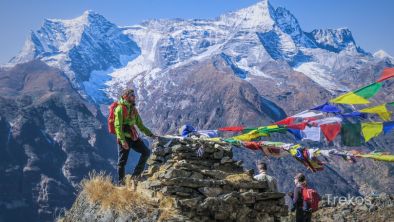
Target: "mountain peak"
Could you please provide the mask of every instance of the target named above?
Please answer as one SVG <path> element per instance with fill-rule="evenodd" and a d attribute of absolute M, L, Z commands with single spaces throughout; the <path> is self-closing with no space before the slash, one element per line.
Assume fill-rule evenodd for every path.
<path fill-rule="evenodd" d="M 39 30 L 31 32 L 30 37 L 26 41 L 24 46 L 20 53 L 10 61 L 12 63 L 25 62 L 44 54 L 47 55 L 52 55 L 63 52 L 67 52 L 74 47 L 79 44 L 86 29 L 90 27 L 92 29 L 104 32 L 112 27 L 117 27 L 110 22 L 103 16 L 91 10 L 86 10 L 81 16 L 71 19 L 45 19 L 43 24 Z"/>
<path fill-rule="evenodd" d="M 335 52 L 339 52 L 348 47 L 354 47 L 359 53 L 364 52 L 359 48 L 358 48 L 352 35 L 351 31 L 347 28 L 339 28 L 337 29 L 316 29 L 311 32 L 310 35 L 312 35 L 319 47 L 320 47 L 327 50 Z"/>
<path fill-rule="evenodd" d="M 105 17 L 96 12 L 92 10 L 85 10 L 82 15 L 78 17 L 70 19 L 45 19 L 44 22 L 44 26 L 47 24 L 56 23 L 60 23 L 67 27 L 76 26 L 82 26 L 91 24 L 101 20 L 102 21 L 108 21 Z"/>
<path fill-rule="evenodd" d="M 394 59 L 392 56 L 383 50 L 382 49 L 377 51 L 373 54 L 374 57 L 384 59 L 382 58 L 387 58 Z"/>
<path fill-rule="evenodd" d="M 86 17 L 90 16 L 99 15 L 98 13 L 92 10 L 88 10 L 84 11 L 84 12 L 82 16 L 86 16 Z"/>
<path fill-rule="evenodd" d="M 231 13 L 228 13 L 220 17 L 220 20 L 225 23 L 232 25 L 234 27 L 244 28 L 248 29 L 252 28 L 262 29 L 264 30 L 271 29 L 275 22 L 273 18 L 275 13 L 273 8 L 270 4 L 268 0 L 263 0 L 253 5 L 239 10 Z"/>
<path fill-rule="evenodd" d="M 293 36 L 301 35 L 302 31 L 300 26 L 297 20 L 294 15 L 292 15 L 290 11 L 289 12 L 286 8 L 280 7 L 278 7 L 275 12 L 276 21 L 278 25 L 284 32 Z"/>
<path fill-rule="evenodd" d="M 98 13 L 89 10 L 84 12 L 81 16 L 73 19 L 46 19 L 40 29 L 32 32 L 25 45 L 18 55 L 11 59 L 10 63 L 13 64 L 29 61 L 35 59 L 40 59 L 50 65 L 67 69 L 66 74 L 76 88 L 85 88 L 89 95 L 96 96 L 95 91 L 89 91 L 91 85 L 81 86 L 82 82 L 88 81 L 93 71 L 98 70 L 102 71 L 111 68 L 118 68 L 131 59 L 136 57 L 140 52 L 140 48 L 127 36 L 122 33 L 122 30 Z"/>

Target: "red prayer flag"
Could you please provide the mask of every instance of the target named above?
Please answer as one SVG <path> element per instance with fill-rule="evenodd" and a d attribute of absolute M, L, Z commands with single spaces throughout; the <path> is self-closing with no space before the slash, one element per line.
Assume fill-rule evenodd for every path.
<path fill-rule="evenodd" d="M 300 123 L 287 125 L 287 128 L 293 129 L 304 130 L 308 123 L 306 122 L 302 122 Z"/>
<path fill-rule="evenodd" d="M 382 73 L 380 77 L 377 81 L 377 82 L 381 82 L 390 78 L 394 77 L 394 68 L 385 68 Z"/>
<path fill-rule="evenodd" d="M 276 125 L 287 125 L 292 124 L 295 120 L 295 118 L 293 117 L 288 117 L 284 119 L 274 123 L 272 124 Z"/>
<path fill-rule="evenodd" d="M 253 150 L 260 150 L 261 148 L 260 142 L 242 142 L 242 145 L 246 148 Z"/>
<path fill-rule="evenodd" d="M 303 119 L 307 121 L 309 122 L 310 121 L 315 121 L 318 119 L 314 117 L 307 117 Z"/>
<path fill-rule="evenodd" d="M 322 131 L 324 135 L 329 142 L 333 141 L 339 133 L 341 129 L 341 124 L 339 123 L 329 123 L 331 124 L 326 124 L 320 125 Z"/>
<path fill-rule="evenodd" d="M 225 127 L 217 129 L 220 131 L 226 131 L 239 132 L 244 130 L 246 128 L 243 126 L 231 126 L 229 127 Z"/>

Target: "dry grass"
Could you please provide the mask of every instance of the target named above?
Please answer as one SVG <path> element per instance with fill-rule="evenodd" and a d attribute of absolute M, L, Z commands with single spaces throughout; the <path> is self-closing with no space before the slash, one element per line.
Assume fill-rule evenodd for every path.
<path fill-rule="evenodd" d="M 158 221 L 165 221 L 169 220 L 175 216 L 176 214 L 176 210 L 174 209 L 175 203 L 176 205 L 174 198 L 168 197 L 164 197 L 162 201 L 160 203 L 160 207 L 161 213 L 159 218 Z"/>
<path fill-rule="evenodd" d="M 56 218 L 55 221 L 58 222 L 64 222 L 64 218 L 62 217 L 58 217 L 60 218 Z"/>
<path fill-rule="evenodd" d="M 164 208 L 161 212 L 159 219 L 158 217 L 158 222 L 159 222 L 170 221 L 168 220 L 174 219 L 174 218 L 176 214 L 173 210 L 165 209 Z"/>
<path fill-rule="evenodd" d="M 116 210 L 118 212 L 129 212 L 138 208 L 142 208 L 146 210 L 155 208 L 151 205 L 150 206 L 149 200 L 142 196 L 138 193 L 132 191 L 130 182 L 126 182 L 126 186 L 122 187 L 115 186 L 112 182 L 112 178 L 104 173 L 96 173 L 94 172 L 89 174 L 89 178 L 82 181 L 81 184 L 83 191 L 86 195 L 89 201 L 100 204 L 100 205 L 103 210 L 108 209 Z"/>
<path fill-rule="evenodd" d="M 235 174 L 227 176 L 225 179 L 227 181 L 231 184 L 236 185 L 241 184 L 247 182 L 249 182 L 253 180 L 251 176 L 249 174 L 245 173 L 240 173 L 242 174 Z"/>
<path fill-rule="evenodd" d="M 160 213 L 158 221 L 168 221 L 176 215 L 176 210 L 174 209 L 175 201 L 173 198 L 164 197 L 160 202 L 160 206 L 154 203 L 140 193 L 134 191 L 132 181 L 130 177 L 126 177 L 126 185 L 122 187 L 118 187 L 112 183 L 112 178 L 106 174 L 93 172 L 89 174 L 89 178 L 82 181 L 81 186 L 89 201 L 99 204 L 102 210 L 106 210 L 109 209 L 114 210 L 120 213 L 132 213 L 137 218 L 143 219 L 147 217 L 156 210 L 159 209 Z"/>

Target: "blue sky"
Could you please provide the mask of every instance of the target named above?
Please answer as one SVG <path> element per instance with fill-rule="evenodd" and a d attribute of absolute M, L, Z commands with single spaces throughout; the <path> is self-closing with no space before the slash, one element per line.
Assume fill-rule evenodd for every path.
<path fill-rule="evenodd" d="M 29 34 L 30 30 L 37 30 L 45 18 L 60 18 L 69 19 L 79 16 L 86 10 L 91 9 L 101 14 L 114 23 L 121 26 L 136 24 L 144 20 L 155 18 L 214 18 L 226 12 L 232 11 L 255 4 L 259 0 L 110 0 L 0 0 L 0 44 L 0 64 L 5 63 L 21 49 L 25 40 Z M 269 0 L 274 7 L 282 6 L 288 9 L 295 15 L 304 31 L 310 31 L 316 28 L 335 28 L 348 27 L 352 32 L 357 44 L 369 52 L 373 52 L 382 49 L 394 56 L 394 45 L 392 39 L 394 39 L 394 12 L 394 0 Z"/>

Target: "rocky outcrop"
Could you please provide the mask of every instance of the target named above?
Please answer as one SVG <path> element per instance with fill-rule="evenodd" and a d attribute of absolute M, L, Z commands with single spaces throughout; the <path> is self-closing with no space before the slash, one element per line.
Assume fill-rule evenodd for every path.
<path fill-rule="evenodd" d="M 196 139 L 174 139 L 163 139 L 155 144 L 153 153 L 149 161 L 149 168 L 145 174 L 147 178 L 141 182 L 132 180 L 132 184 L 129 188 L 129 192 L 139 193 L 157 207 L 144 219 L 151 218 L 144 221 L 154 221 L 158 220 L 169 221 L 279 221 L 281 216 L 287 216 L 287 208 L 284 203 L 284 194 L 269 191 L 267 181 L 257 181 L 252 178 L 253 170 L 245 171 L 242 166 L 242 162 L 232 159 L 232 149 L 229 145 Z M 72 221 L 91 220 L 95 217 L 95 221 L 128 221 L 132 220 L 131 212 L 117 212 L 112 209 L 101 210 L 99 206 L 100 200 L 93 203 L 86 197 L 86 191 L 82 191 L 76 202 L 66 215 L 63 221 Z M 90 214 L 92 218 L 88 219 L 86 214 Z M 134 204 L 132 199 L 129 204 Z M 112 192 L 107 194 L 112 195 Z"/>

